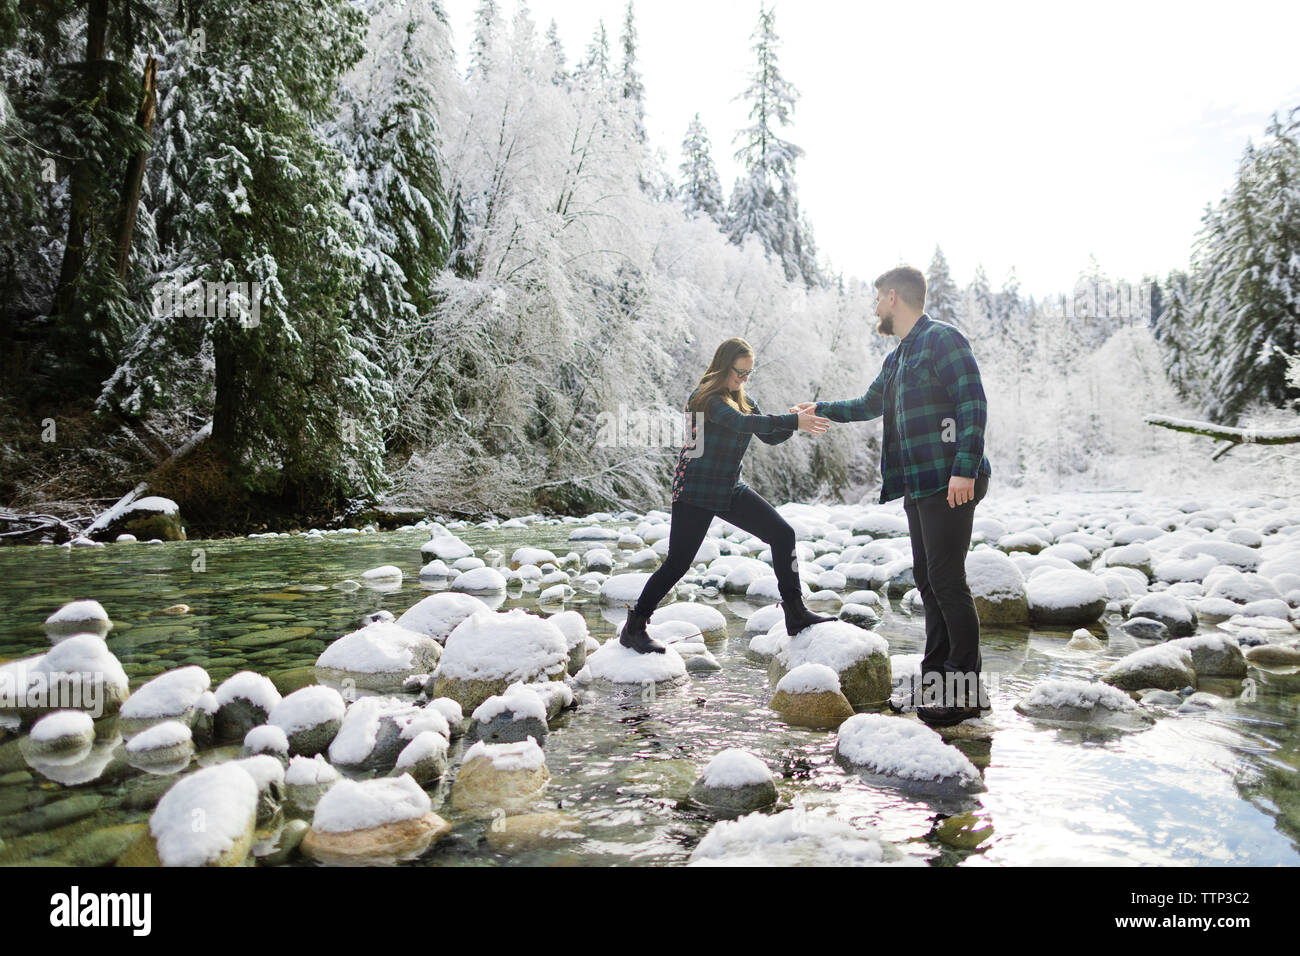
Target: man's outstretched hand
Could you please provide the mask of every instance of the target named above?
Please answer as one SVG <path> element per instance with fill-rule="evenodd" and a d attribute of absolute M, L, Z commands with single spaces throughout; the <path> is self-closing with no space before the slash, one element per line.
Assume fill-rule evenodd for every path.
<path fill-rule="evenodd" d="M 973 499 L 975 479 L 951 475 L 948 489 L 947 500 L 950 507 L 957 507 Z"/>
<path fill-rule="evenodd" d="M 808 411 L 815 411 L 816 402 L 802 402 L 789 408 L 787 412 L 799 414 Z"/>

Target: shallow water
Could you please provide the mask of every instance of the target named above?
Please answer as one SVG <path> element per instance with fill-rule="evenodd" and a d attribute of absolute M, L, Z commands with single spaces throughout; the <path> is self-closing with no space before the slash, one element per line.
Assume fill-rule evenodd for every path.
<path fill-rule="evenodd" d="M 765 706 L 772 695 L 765 668 L 745 660 L 744 617 L 758 606 L 717 599 L 730 624 L 729 640 L 709 647 L 724 668 L 643 701 L 639 692 L 583 691 L 581 705 L 554 722 L 545 747 L 550 774 L 549 800 L 581 822 L 581 837 L 561 849 L 498 854 L 486 844 L 486 821 L 459 817 L 442 804 L 448 785 L 430 792 L 454 831 L 413 865 L 554 864 L 681 864 L 714 821 L 684 803 L 689 788 L 708 759 L 727 746 L 752 750 L 780 775 L 778 809 L 796 806 L 875 827 L 904 852 L 932 865 L 1127 864 L 1219 865 L 1300 864 L 1300 718 L 1300 677 L 1251 673 L 1258 683 L 1255 701 L 1243 701 L 1234 682 L 1206 683 L 1201 687 L 1226 696 L 1219 711 L 1162 716 L 1153 729 L 1123 735 L 1060 729 L 1034 723 L 1010 709 L 1033 685 L 1046 678 L 1089 678 L 1140 645 L 1108 623 L 1109 646 L 1097 653 L 1067 650 L 1069 632 L 985 627 L 981 646 L 994 709 L 987 737 L 953 740 L 983 772 L 988 791 L 952 803 L 861 780 L 833 760 L 834 733 L 787 727 Z M 218 683 L 242 668 L 268 674 L 285 693 L 314 679 L 309 668 L 328 642 L 356 628 L 362 615 L 384 607 L 397 615 L 436 588 L 418 581 L 423 530 L 328 537 L 185 542 L 66 550 L 48 547 L 0 548 L 0 661 L 47 650 L 42 621 L 62 604 L 78 598 L 97 598 L 115 623 L 107 641 L 136 686 L 167 668 L 200 663 Z M 0 744 L 0 863 L 110 862 L 133 831 L 113 828 L 146 822 L 157 797 L 173 780 L 119 765 L 109 779 L 73 788 L 46 781 L 28 767 L 12 737 Z M 567 554 L 571 524 L 456 532 L 478 552 L 536 546 Z M 924 642 L 922 621 L 902 612 L 895 601 L 878 630 L 895 653 L 918 653 Z M 331 586 L 382 564 L 397 564 L 408 577 L 399 589 L 342 591 Z M 620 617 L 581 591 L 566 607 L 581 611 L 598 641 L 611 636 Z M 500 608 L 537 609 L 535 590 L 513 591 Z M 181 602 L 192 609 L 179 617 L 160 612 Z M 191 767 L 232 752 L 200 753 Z M 453 772 L 463 745 L 453 744 Z"/>

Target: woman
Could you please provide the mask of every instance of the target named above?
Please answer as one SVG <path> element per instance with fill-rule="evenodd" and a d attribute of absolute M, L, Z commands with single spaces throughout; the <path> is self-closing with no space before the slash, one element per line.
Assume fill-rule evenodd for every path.
<path fill-rule="evenodd" d="M 691 415 L 691 437 L 682 450 L 673 480 L 672 513 L 668 553 L 662 565 L 649 577 L 634 608 L 630 608 L 620 639 L 622 644 L 643 653 L 665 651 L 664 645 L 648 635 L 646 626 L 656 606 L 689 569 L 715 515 L 769 543 L 788 631 L 792 635 L 810 625 L 835 619 L 814 615 L 804 606 L 795 551 L 795 533 L 790 524 L 740 478 L 741 461 L 752 434 L 771 445 L 789 439 L 796 428 L 814 434 L 824 434 L 830 421 L 811 410 L 780 415 L 762 415 L 756 403 L 744 393 L 754 367 L 754 351 L 743 338 L 731 338 L 722 343 L 685 407 Z M 704 415 L 702 450 L 697 446 L 699 414 Z"/>

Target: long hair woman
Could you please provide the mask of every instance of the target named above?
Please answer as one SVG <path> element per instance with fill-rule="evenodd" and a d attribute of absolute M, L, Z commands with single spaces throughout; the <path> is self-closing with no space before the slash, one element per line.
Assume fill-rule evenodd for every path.
<path fill-rule="evenodd" d="M 770 504 L 740 479 L 741 462 L 752 435 L 769 444 L 778 444 L 790 438 L 796 429 L 815 434 L 824 434 L 830 422 L 810 409 L 778 415 L 764 415 L 744 389 L 754 370 L 754 349 L 742 338 L 729 338 L 718 347 L 709 366 L 687 403 L 692 432 L 680 455 L 672 485 L 672 506 L 668 553 L 662 564 L 648 579 L 635 606 L 630 609 L 620 637 L 621 644 L 643 653 L 665 651 L 664 645 L 647 634 L 646 626 L 656 606 L 689 569 L 715 515 L 769 543 L 788 633 L 793 635 L 810 625 L 835 619 L 812 614 L 804 605 L 795 552 L 795 531 Z M 703 425 L 696 428 L 702 414 Z"/>

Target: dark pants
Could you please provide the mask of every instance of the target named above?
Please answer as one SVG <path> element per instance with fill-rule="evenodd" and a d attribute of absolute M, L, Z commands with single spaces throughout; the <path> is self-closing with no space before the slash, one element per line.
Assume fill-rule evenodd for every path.
<path fill-rule="evenodd" d="M 648 579 L 634 609 L 639 614 L 649 617 L 660 602 L 690 568 L 715 514 L 723 520 L 758 537 L 770 546 L 779 592 L 787 606 L 796 606 L 801 599 L 801 589 L 794 552 L 796 535 L 793 528 L 771 505 L 748 486 L 734 496 L 728 510 L 718 512 L 679 501 L 673 502 L 668 553 L 663 563 Z"/>
<path fill-rule="evenodd" d="M 988 475 L 976 478 L 972 499 L 957 507 L 950 507 L 946 490 L 917 499 L 903 497 L 913 555 L 913 575 L 924 604 L 926 643 L 921 669 L 918 702 L 923 705 L 976 706 L 975 693 L 979 693 L 979 706 L 987 706 L 986 693 L 978 677 L 981 666 L 979 620 L 965 574 L 965 560 L 969 551 L 975 507 L 987 494 Z M 941 688 L 944 692 L 941 700 L 936 694 Z"/>

